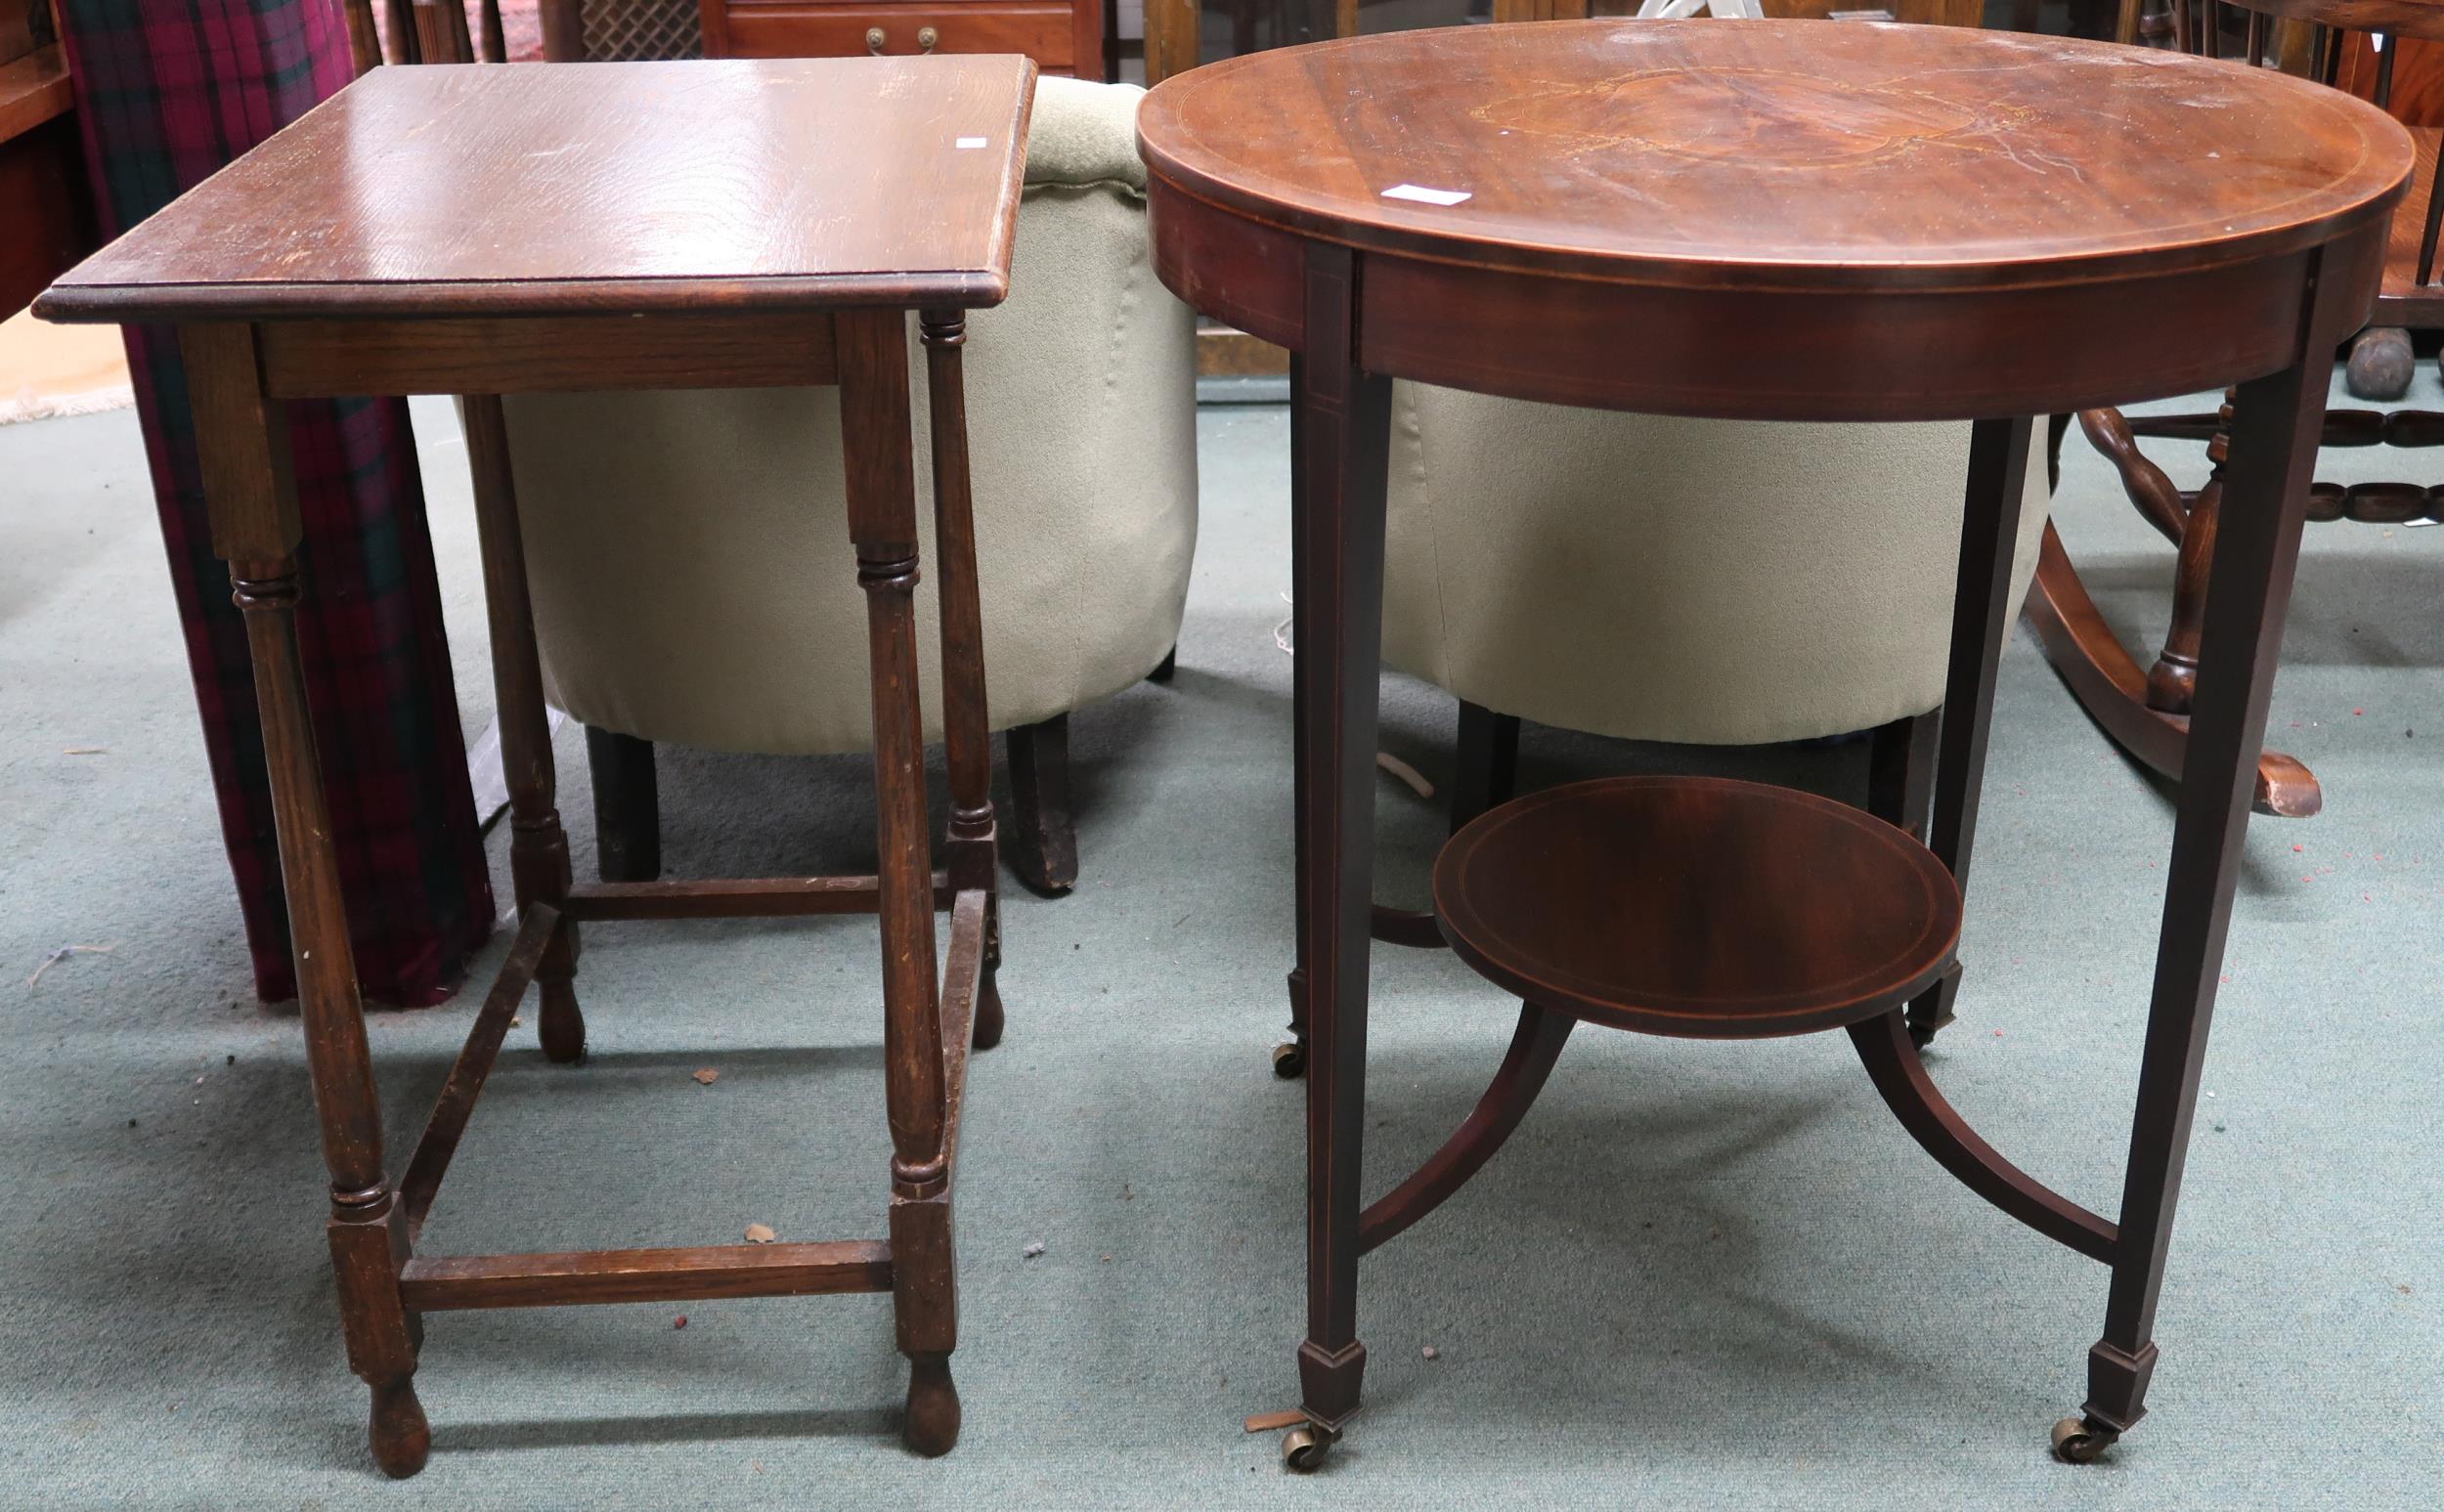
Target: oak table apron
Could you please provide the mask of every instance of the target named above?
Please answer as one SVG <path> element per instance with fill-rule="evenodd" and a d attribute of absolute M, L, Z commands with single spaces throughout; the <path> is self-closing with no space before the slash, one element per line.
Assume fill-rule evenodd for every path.
<path fill-rule="evenodd" d="M 1518 1119 L 1573 1020 L 1726 1038 L 1847 1026 L 1874 1084 L 1907 1131 L 1967 1187 L 2112 1274 L 2081 1416 L 2056 1426 L 2057 1451 L 2086 1459 L 2137 1421 L 2156 1358 L 2155 1315 L 2332 355 L 2374 299 L 2388 219 L 2412 160 L 2402 129 L 2359 102 L 2259 69 L 2103 44 L 1930 27 L 1701 21 L 1547 22 L 1357 38 L 1239 58 L 1162 83 L 1141 111 L 1157 273 L 1186 302 L 1292 352 L 1297 938 L 1292 1022 L 1308 1038 L 1308 1323 L 1297 1357 L 1303 1407 L 1249 1426 L 1297 1426 L 1285 1452 L 1311 1465 L 1359 1405 L 1358 1258 L 1449 1196 Z M 1481 867 L 1507 843 L 1513 882 L 1552 915 L 1614 884 L 1593 865 L 1538 875 L 1538 819 L 1497 809 L 1455 838 L 1435 869 L 1441 929 L 1470 964 L 1528 999 L 1511 1056 L 1469 1122 L 1415 1176 L 1371 1207 L 1361 1200 L 1373 825 L 1390 387 L 1394 377 L 1547 403 L 1684 415 L 1813 421 L 1974 420 L 1930 847 L 1947 886 L 1865 995 L 1827 988 L 1778 1019 L 1748 999 L 1668 1005 L 1585 975 L 1621 967 L 1594 950 L 1548 967 L 1489 927 Z M 1911 1040 L 1909 1015 L 1938 1012 L 1958 965 L 1922 936 L 1956 920 L 1971 850 L 2032 417 L 2237 382 L 2241 385 L 2120 1213 L 2109 1220 L 2049 1189 L 1984 1142 L 1940 1096 Z M 1672 799 L 1598 782 L 1567 797 L 1592 825 L 1669 827 L 1712 806 L 1846 854 L 1896 849 L 1846 842 L 1831 816 L 1685 783 Z M 1749 903 L 1820 938 L 1826 903 L 1756 890 Z M 1692 979 L 1738 967 L 1682 950 Z"/>
<path fill-rule="evenodd" d="M 969 1051 L 999 1039 L 995 846 L 960 355 L 965 312 L 1004 298 L 1034 68 L 1021 58 L 376 68 L 62 280 L 35 306 L 45 319 L 174 324 L 189 366 L 213 539 L 247 623 L 297 958 L 303 1026 L 330 1186 L 327 1229 L 350 1367 L 371 1387 L 371 1447 L 382 1470 L 409 1476 L 424 1465 L 431 1435 L 414 1384 L 427 1312 L 459 1309 L 888 1291 L 910 1370 L 903 1436 L 921 1453 L 947 1451 L 958 1436 L 951 1191 Z M 517 392 L 786 385 L 838 387 L 852 567 L 868 596 L 880 862 L 874 876 L 574 885 L 560 817 L 501 396 Z M 582 921 L 879 914 L 890 1163 L 884 1238 L 434 1258 L 415 1252 L 424 1222 L 528 986 L 541 989 L 540 1042 L 551 1060 L 581 1060 L 587 1037 L 574 987 Z M 512 822 L 518 934 L 405 1169 L 389 1166 L 294 630 L 314 563 L 302 560 L 284 402 L 317 396 L 462 395 Z M 929 388 L 951 814 L 941 871 L 935 870 L 925 790 L 914 593 L 919 574 L 907 326 L 919 313 Z M 950 914 L 946 962 L 936 975 L 935 911 Z"/>

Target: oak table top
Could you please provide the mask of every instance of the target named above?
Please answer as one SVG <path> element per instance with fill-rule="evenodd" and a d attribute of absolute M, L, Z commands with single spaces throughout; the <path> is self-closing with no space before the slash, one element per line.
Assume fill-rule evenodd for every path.
<path fill-rule="evenodd" d="M 2411 163 L 2400 129 L 2373 107 L 2305 81 L 2164 52 L 1968 28 L 1694 20 L 1595 22 L 1418 31 L 1244 56 L 1198 69 L 1149 96 L 1139 128 L 1150 173 L 1193 195 L 1348 245 L 1661 283 L 1743 282 L 1800 289 L 2003 284 L 2105 275 L 2129 262 L 2200 264 L 2317 244 L 2356 218 L 2380 215 Z M 2216 171 L 2165 175 L 2162 163 L 2207 160 Z"/>
<path fill-rule="evenodd" d="M 631 314 L 873 305 L 982 308 L 1005 297 L 1034 68 L 1020 56 L 576 64 L 544 68 L 430 65 L 374 69 L 67 275 L 40 301 L 39 314 L 55 322 L 414 314 L 530 315 L 599 309 Z"/>

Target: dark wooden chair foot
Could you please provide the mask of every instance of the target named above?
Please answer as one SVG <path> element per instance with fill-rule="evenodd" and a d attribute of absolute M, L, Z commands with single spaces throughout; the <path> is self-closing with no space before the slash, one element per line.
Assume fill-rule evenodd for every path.
<path fill-rule="evenodd" d="M 911 1357 L 903 1434 L 904 1442 L 913 1452 L 932 1458 L 948 1452 L 957 1443 L 963 1414 L 946 1355 Z"/>
<path fill-rule="evenodd" d="M 658 787 L 653 742 L 590 726 L 587 730 L 588 762 L 591 776 L 599 880 L 610 883 L 648 882 L 661 878 Z"/>
<path fill-rule="evenodd" d="M 1176 670 L 1177 649 L 1175 644 L 1166 654 L 1159 664 L 1149 673 L 1146 680 L 1161 684 L 1168 684 L 1173 680 Z"/>
<path fill-rule="evenodd" d="M 1481 814 L 1510 799 L 1515 794 L 1521 723 L 1519 716 L 1500 713 L 1462 699 L 1459 704 L 1449 830 L 1456 833 Z"/>
<path fill-rule="evenodd" d="M 384 1473 L 397 1480 L 416 1475 L 427 1462 L 431 1439 L 430 1427 L 414 1388 L 413 1377 L 371 1387 L 371 1405 L 368 1437 L 375 1461 Z"/>
<path fill-rule="evenodd" d="M 980 980 L 972 1042 L 976 1050 L 986 1050 L 996 1047 L 1001 1041 L 1005 1029 L 1004 1008 L 998 992 L 995 971 L 987 967 L 982 972 Z"/>
<path fill-rule="evenodd" d="M 1078 873 L 1076 842 L 1069 795 L 1068 715 L 1059 715 L 1047 721 L 1011 728 L 1005 736 L 1013 802 L 1011 832 L 1004 852 L 1014 873 L 1028 889 L 1047 898 L 1065 895 L 1074 887 Z"/>
<path fill-rule="evenodd" d="M 572 982 L 539 982 L 542 1006 L 538 1035 L 547 1058 L 558 1063 L 575 1063 L 584 1058 L 586 1046 L 585 1022 Z"/>

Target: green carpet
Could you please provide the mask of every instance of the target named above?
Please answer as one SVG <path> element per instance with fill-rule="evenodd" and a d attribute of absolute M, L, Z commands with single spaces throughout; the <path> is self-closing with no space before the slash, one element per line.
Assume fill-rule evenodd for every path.
<path fill-rule="evenodd" d="M 2327 783 L 2321 819 L 2254 825 L 2144 1425 L 2094 1468 L 2050 1463 L 2045 1429 L 2079 1401 L 2105 1273 L 1983 1206 L 1907 1141 L 1867 1086 L 1843 1036 L 1716 1047 L 1582 1031 L 1521 1133 L 1474 1187 L 1366 1266 L 1369 1410 L 1321 1477 L 1287 1478 L 1241 1416 L 1290 1404 L 1301 1321 L 1301 1092 L 1269 1074 L 1289 956 L 1288 664 L 1271 638 L 1287 583 L 1285 414 L 1261 408 L 1204 413 L 1202 541 L 1175 684 L 1140 687 L 1073 720 L 1083 882 L 1069 900 L 1008 899 L 1005 1046 L 977 1060 L 961 1179 L 964 1443 L 942 1462 L 912 1459 L 894 1436 L 903 1375 L 883 1298 L 735 1302 L 666 1306 L 434 1315 L 418 1378 L 435 1440 L 421 1478 L 383 1483 L 364 1451 L 365 1391 L 344 1369 L 321 1231 L 323 1180 L 295 1017 L 252 1004 L 132 415 L 95 415 L 0 432 L 0 1504 L 10 1508 L 1535 1506 L 1539 1508 L 2435 1507 L 2444 1479 L 2444 1180 L 2438 1179 L 2436 927 L 2444 877 L 2443 530 L 2314 527 L 2276 702 L 2275 734 Z M 755 1221 L 791 1239 L 879 1235 L 886 1166 L 870 921 L 591 927 L 580 978 L 594 1058 L 562 1069 L 514 1033 L 424 1239 L 429 1252 L 734 1241 Z M 2165 793 L 2100 741 L 2023 633 L 2005 657 L 1966 941 L 1963 1016 L 1933 1057 L 1939 1081 L 1997 1145 L 2084 1202 L 2115 1205 L 2170 823 Z M 857 869 L 871 853 L 862 764 L 666 754 L 666 856 L 673 875 Z M 1447 955 L 1377 948 L 1370 1166 L 1378 1190 L 1440 1142 L 1499 1059 L 1513 1011 Z M 2172 563 L 2074 437 L 2059 514 L 2110 615 L 2152 648 Z M 1694 764 L 1854 794 L 1863 749 L 1709 753 L 1630 748 L 1530 730 L 1526 779 Z M 424 1116 L 472 1008 L 372 1015 L 395 1165 Z M 1382 894 L 1415 901 L 1438 833 L 1434 807 L 1384 784 Z M 1431 774 L 1446 771 L 1452 706 L 1429 688 L 1387 687 L 1386 745 Z M 461 453 L 444 437 L 427 456 L 446 569 L 474 579 Z M 487 716 L 480 612 L 465 593 L 452 604 L 470 730 Z M 581 739 L 560 748 L 581 875 L 594 864 Z M 2329 469 L 2418 476 L 2422 455 L 2359 452 Z"/>

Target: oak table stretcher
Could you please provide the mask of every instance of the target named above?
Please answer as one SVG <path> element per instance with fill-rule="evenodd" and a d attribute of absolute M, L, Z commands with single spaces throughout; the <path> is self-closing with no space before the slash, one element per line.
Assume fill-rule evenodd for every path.
<path fill-rule="evenodd" d="M 1005 297 L 1034 66 L 1019 57 L 375 69 L 61 280 L 35 306 L 50 321 L 174 324 L 189 365 L 213 538 L 249 628 L 330 1199 L 328 1230 L 350 1367 L 371 1387 L 371 1449 L 390 1475 L 419 1470 L 431 1437 L 413 1385 L 425 1313 L 457 1309 L 890 1291 L 910 1374 L 905 1438 L 920 1452 L 946 1451 L 958 1433 L 951 1189 L 969 1051 L 999 1039 L 995 847 L 960 360 L 964 313 Z M 880 862 L 877 876 L 573 886 L 554 776 L 500 396 L 530 391 L 835 384 L 839 389 L 853 566 L 868 596 Z M 439 1258 L 415 1254 L 415 1240 L 527 987 L 540 988 L 542 1046 L 552 1060 L 580 1060 L 587 1037 L 573 986 L 583 922 L 878 913 L 891 1164 L 886 1238 Z M 294 620 L 313 563 L 302 561 L 283 402 L 311 396 L 463 395 L 505 764 L 511 788 L 518 933 L 418 1144 L 395 1179 L 383 1156 L 381 1120 L 305 698 Z M 951 815 L 941 871 L 934 868 L 925 792 L 913 593 L 919 575 L 906 323 L 920 312 L 931 404 Z M 950 913 L 947 958 L 937 978 L 934 911 Z"/>
<path fill-rule="evenodd" d="M 1313 1465 L 1358 1410 L 1366 1352 L 1356 1328 L 1359 1258 L 1449 1198 L 1517 1126 L 1576 1021 L 1686 1037 L 1748 1038 L 1844 1027 L 1898 1121 L 1955 1177 L 2007 1213 L 2113 1273 L 2082 1412 L 2055 1428 L 2062 1456 L 2089 1459 L 2138 1420 L 2157 1357 L 2153 1325 L 2334 346 L 2367 317 L 2413 151 L 2402 128 L 2360 101 L 2263 69 L 2101 44 L 1940 27 L 1694 20 L 1559 22 L 1400 33 L 1256 54 L 1164 81 L 1140 112 L 1158 275 L 1192 306 L 1292 352 L 1297 941 L 1292 1024 L 1308 1039 L 1308 1308 L 1300 1410 L 1269 1416 L 1293 1466 Z M 1547 403 L 1750 420 L 1974 420 L 1930 841 L 1822 799 L 1702 778 L 1593 781 L 1514 799 L 1460 831 L 1434 868 L 1439 929 L 1466 962 L 1525 1001 L 1508 1057 L 1473 1113 L 1422 1168 L 1372 1206 L 1361 1201 L 1375 732 L 1391 380 L 1398 378 Z M 1995 1151 L 1942 1098 L 1912 1040 L 1950 993 L 2032 416 L 2241 383 L 2119 1219 L 2083 1209 Z"/>

